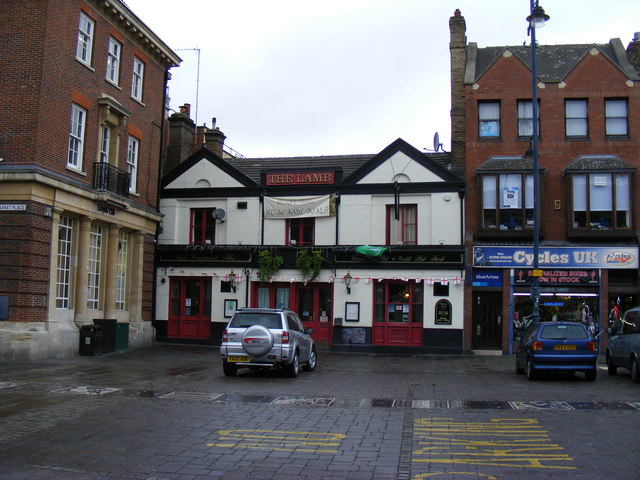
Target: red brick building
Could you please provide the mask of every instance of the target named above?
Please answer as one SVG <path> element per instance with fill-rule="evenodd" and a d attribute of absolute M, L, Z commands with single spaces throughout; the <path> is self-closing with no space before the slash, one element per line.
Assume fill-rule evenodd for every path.
<path fill-rule="evenodd" d="M 572 319 L 581 317 L 586 307 L 604 325 L 612 302 L 620 303 L 623 310 L 638 303 L 638 228 L 639 222 L 637 170 L 640 166 L 640 77 L 638 73 L 638 37 L 625 48 L 618 38 L 606 44 L 568 45 L 543 45 L 544 31 L 539 32 L 537 55 L 537 90 L 539 110 L 539 184 L 541 296 L 541 320 Z M 465 312 L 465 349 L 510 351 L 513 329 L 527 322 L 532 312 L 531 290 L 533 226 L 533 162 L 530 153 L 533 132 L 531 46 L 480 47 L 467 41 L 465 20 L 458 10 L 451 19 L 452 145 L 455 166 L 463 170 L 467 186 L 465 227 L 467 258 Z"/>
<path fill-rule="evenodd" d="M 0 74 L 0 99 L 6 113 L 0 119 L 0 358 L 23 359 L 66 355 L 78 352 L 79 326 L 110 318 L 125 326 L 123 343 L 141 344 L 153 340 L 152 318 L 154 239 L 161 216 L 157 205 L 166 86 L 169 68 L 179 65 L 180 58 L 119 0 L 35 0 L 28 5 L 16 0 L 5 3 L 0 11 L 2 28 L 1 57 L 7 60 Z"/>

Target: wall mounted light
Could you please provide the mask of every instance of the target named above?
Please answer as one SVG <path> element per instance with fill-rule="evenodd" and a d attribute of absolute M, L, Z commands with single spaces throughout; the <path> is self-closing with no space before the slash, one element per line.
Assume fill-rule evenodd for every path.
<path fill-rule="evenodd" d="M 231 291 L 234 293 L 236 293 L 236 287 L 235 282 L 236 278 L 236 274 L 232 269 L 230 273 L 228 275 Z"/>
<path fill-rule="evenodd" d="M 350 275 L 350 271 L 348 271 L 346 275 L 343 277 L 344 279 L 347 292 L 348 296 L 351 292 L 351 286 L 352 278 L 354 278 Z"/>

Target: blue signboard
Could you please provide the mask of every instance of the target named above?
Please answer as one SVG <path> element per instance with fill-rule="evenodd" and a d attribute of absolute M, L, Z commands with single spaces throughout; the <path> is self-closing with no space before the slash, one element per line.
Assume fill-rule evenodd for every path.
<path fill-rule="evenodd" d="M 494 270 L 484 269 L 480 271 L 473 271 L 473 275 L 472 284 L 475 287 L 502 287 L 502 270 Z"/>
<path fill-rule="evenodd" d="M 538 252 L 538 262 L 539 268 L 559 268 L 638 269 L 638 247 L 544 247 L 540 246 Z M 473 267 L 481 267 L 494 268 L 498 267 L 505 268 L 532 267 L 534 262 L 533 248 L 529 246 L 474 246 L 473 251 Z"/>

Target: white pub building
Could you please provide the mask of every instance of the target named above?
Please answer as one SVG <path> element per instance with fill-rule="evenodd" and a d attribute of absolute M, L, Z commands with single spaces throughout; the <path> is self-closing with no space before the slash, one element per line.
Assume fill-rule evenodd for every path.
<path fill-rule="evenodd" d="M 219 344 L 223 329 L 237 307 L 289 308 L 298 312 L 305 326 L 313 329 L 313 336 L 320 347 L 337 351 L 434 353 L 461 353 L 463 349 L 463 311 L 465 264 L 463 229 L 464 183 L 447 168 L 448 153 L 423 153 L 399 138 L 378 154 L 283 158 L 236 158 L 223 151 L 224 135 L 217 129 L 204 131 L 205 145 L 187 158 L 169 159 L 162 185 L 160 209 L 164 216 L 158 240 L 156 267 L 155 325 L 158 340 Z M 194 128 L 190 119 L 182 113 L 171 116 L 170 127 Z"/>

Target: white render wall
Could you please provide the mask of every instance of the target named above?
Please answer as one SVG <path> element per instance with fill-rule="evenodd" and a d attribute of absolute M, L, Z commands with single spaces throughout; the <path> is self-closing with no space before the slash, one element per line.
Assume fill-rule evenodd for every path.
<path fill-rule="evenodd" d="M 332 271 L 324 269 L 314 283 L 334 283 L 333 318 L 345 318 L 345 302 L 360 302 L 360 322 L 343 322 L 343 326 L 373 327 L 373 301 L 374 287 L 379 278 L 384 279 L 394 278 L 405 281 L 422 283 L 424 290 L 424 328 L 453 329 L 463 329 L 463 309 L 464 287 L 462 271 L 442 270 L 430 270 L 424 273 L 413 270 L 408 271 L 400 269 L 376 271 L 372 269 L 350 269 L 349 272 L 352 276 L 351 293 L 347 294 L 343 278 L 347 274 L 347 269 L 337 269 L 334 277 Z M 238 307 L 245 307 L 247 282 L 245 277 L 239 277 L 236 283 L 236 292 L 220 293 L 220 284 L 229 272 L 228 268 L 177 267 L 159 268 L 156 279 L 157 295 L 156 320 L 167 320 L 169 304 L 169 281 L 161 282 L 171 277 L 212 277 L 212 322 L 227 323 L 222 313 L 224 299 L 238 299 Z M 450 301 L 452 305 L 452 325 L 435 325 L 435 304 L 442 299 Z M 449 297 L 433 297 L 433 286 L 428 283 L 430 278 L 438 282 L 443 278 L 449 280 Z M 302 281 L 301 272 L 294 269 L 283 269 L 276 274 L 274 282 Z M 257 281 L 255 268 L 251 272 L 251 281 Z M 456 276 L 460 279 L 458 284 L 454 283 Z"/>

